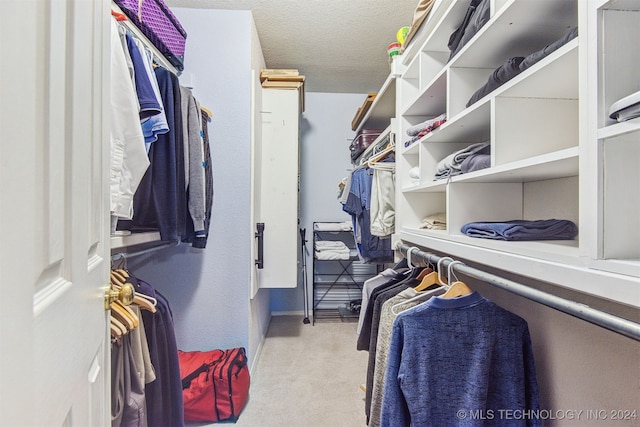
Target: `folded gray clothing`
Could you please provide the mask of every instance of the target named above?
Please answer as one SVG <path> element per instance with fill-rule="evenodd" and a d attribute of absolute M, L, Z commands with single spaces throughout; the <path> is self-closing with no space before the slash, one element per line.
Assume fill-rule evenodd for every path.
<path fill-rule="evenodd" d="M 466 158 L 474 154 L 490 154 L 490 143 L 475 143 L 461 150 L 455 152 L 440 161 L 437 166 L 436 169 L 435 179 L 442 179 L 451 176 L 462 174 L 461 165 Z"/>
<path fill-rule="evenodd" d="M 453 58 L 484 25 L 490 18 L 490 0 L 481 0 L 480 2 L 473 0 L 472 1 L 466 13 L 472 12 L 470 16 L 465 16 L 460 27 L 451 35 L 448 46 L 451 51 L 449 59 Z"/>
<path fill-rule="evenodd" d="M 525 57 L 514 57 L 507 59 L 504 64 L 495 69 L 489 77 L 487 82 L 474 93 L 466 105 L 468 107 L 510 80 L 521 72 L 520 65 L 524 58 Z"/>
<path fill-rule="evenodd" d="M 474 222 L 466 224 L 461 228 L 461 232 L 470 237 L 498 240 L 517 241 L 550 240 L 570 240 L 574 239 L 578 232 L 578 228 L 572 221 L 566 220 L 549 219 L 547 220 L 514 220 L 502 222 Z"/>
<path fill-rule="evenodd" d="M 409 127 L 406 132 L 408 136 L 415 136 L 419 134 L 423 130 L 428 128 L 432 126 L 437 122 L 446 119 L 446 113 L 443 114 L 413 126 Z"/>
<path fill-rule="evenodd" d="M 566 44 L 578 35 L 578 27 L 573 27 L 561 38 L 539 50 L 527 56 L 520 64 L 520 70 L 523 71 L 530 67 L 555 51 Z"/>
<path fill-rule="evenodd" d="M 467 173 L 491 167 L 491 154 L 473 154 L 468 157 L 464 159 L 460 167 L 462 173 Z"/>

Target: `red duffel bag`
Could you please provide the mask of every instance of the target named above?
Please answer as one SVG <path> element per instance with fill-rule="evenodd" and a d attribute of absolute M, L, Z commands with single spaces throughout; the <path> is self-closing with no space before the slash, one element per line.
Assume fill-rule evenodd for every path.
<path fill-rule="evenodd" d="M 198 351 L 186 352 L 178 351 L 183 392 L 184 410 L 184 421 L 203 421 L 212 422 L 227 421 L 236 422 L 247 401 L 250 383 L 250 377 L 245 348 L 235 348 L 226 350 Z"/>

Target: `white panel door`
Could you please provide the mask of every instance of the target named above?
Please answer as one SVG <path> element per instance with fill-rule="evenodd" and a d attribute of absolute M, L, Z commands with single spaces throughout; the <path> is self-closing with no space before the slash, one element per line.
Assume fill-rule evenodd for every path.
<path fill-rule="evenodd" d="M 103 107 L 108 102 L 109 60 L 109 3 L 99 0 L 8 0 L 2 2 L 4 20 L 0 28 L 0 181 L 0 335 L 0 424 L 10 426 L 110 426 L 109 403 L 109 346 L 107 328 L 108 313 L 103 309 L 103 294 L 109 271 L 108 187 L 105 183 L 109 152 L 108 118 Z"/>
<path fill-rule="evenodd" d="M 260 159 L 260 171 L 255 177 L 261 181 L 255 188 L 260 194 L 259 202 L 255 206 L 258 210 L 255 216 L 257 222 L 264 223 L 264 265 L 262 269 L 256 269 L 260 288 L 297 288 L 299 239 L 299 113 L 299 95 L 297 90 L 262 89 L 262 138 L 259 151 Z"/>

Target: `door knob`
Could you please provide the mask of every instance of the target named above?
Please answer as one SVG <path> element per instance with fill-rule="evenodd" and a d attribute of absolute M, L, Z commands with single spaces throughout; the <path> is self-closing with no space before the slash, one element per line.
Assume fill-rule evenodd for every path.
<path fill-rule="evenodd" d="M 120 301 L 123 305 L 128 306 L 133 302 L 134 294 L 134 289 L 132 283 L 124 283 L 119 290 L 115 290 L 109 285 L 105 291 L 104 304 L 105 310 L 110 310 L 111 305 L 115 300 Z"/>

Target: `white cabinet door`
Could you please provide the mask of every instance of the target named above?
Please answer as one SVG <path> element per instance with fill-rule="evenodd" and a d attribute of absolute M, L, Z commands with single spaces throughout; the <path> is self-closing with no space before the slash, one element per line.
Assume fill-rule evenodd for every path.
<path fill-rule="evenodd" d="M 0 28 L 0 197 L 0 293 L 0 424 L 15 426 L 110 426 L 109 403 L 109 347 L 107 325 L 108 314 L 103 307 L 104 290 L 109 270 L 108 186 L 104 186 L 108 161 L 108 117 L 104 117 L 104 104 L 108 104 L 109 37 L 109 5 L 103 1 L 42 0 L 36 1 L 11 0 L 2 3 L 8 17 Z"/>
<path fill-rule="evenodd" d="M 255 203 L 256 212 L 255 217 L 256 222 L 264 224 L 264 232 L 263 269 L 256 268 L 257 281 L 260 288 L 293 288 L 297 287 L 299 239 L 299 196 L 299 94 L 296 90 L 262 89 L 262 137 L 259 151 L 260 157 L 260 171 L 255 171 L 255 179 L 260 181 L 254 187 L 260 196 L 259 203 Z M 260 244 L 256 238 L 256 245 Z"/>

